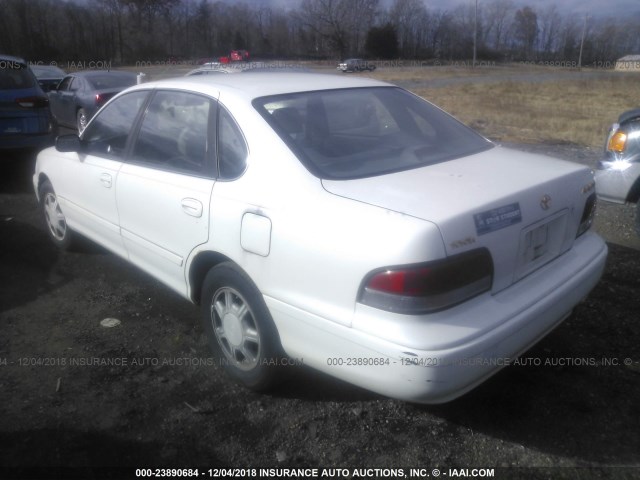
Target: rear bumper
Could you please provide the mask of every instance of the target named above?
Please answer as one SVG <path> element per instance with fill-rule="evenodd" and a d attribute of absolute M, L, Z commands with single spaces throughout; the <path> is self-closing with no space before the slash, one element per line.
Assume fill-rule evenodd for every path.
<path fill-rule="evenodd" d="M 571 313 L 573 307 L 583 299 L 599 281 L 605 266 L 607 251 L 606 244 L 595 233 L 587 233 L 577 240 L 570 251 L 497 295 L 485 295 L 449 311 L 448 318 L 441 315 L 437 319 L 410 317 L 412 321 L 405 324 L 374 320 L 375 310 L 356 312 L 353 329 L 310 315 L 270 298 L 266 299 L 279 331 L 284 349 L 291 357 L 304 359 L 305 364 L 346 381 L 387 396 L 420 403 L 442 403 L 453 399 L 467 392 L 507 365 L 547 334 Z M 387 341 L 391 337 L 398 338 L 398 329 L 405 329 L 401 336 L 414 341 L 401 343 Z M 366 332 L 356 327 L 370 320 L 375 326 Z M 465 319 L 477 320 L 478 328 L 474 329 L 463 323 Z M 432 348 L 414 348 L 419 342 Z M 446 342 L 437 342 L 444 335 Z M 493 325 L 491 329 L 482 328 L 489 324 Z"/>

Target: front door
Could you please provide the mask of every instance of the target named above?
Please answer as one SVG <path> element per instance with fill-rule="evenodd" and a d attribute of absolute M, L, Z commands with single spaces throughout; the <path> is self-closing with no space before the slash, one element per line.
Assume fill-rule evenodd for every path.
<path fill-rule="evenodd" d="M 128 139 L 138 114 L 148 95 L 149 91 L 140 91 L 127 94 L 117 99 L 106 107 L 94 120 L 90 126 L 82 135 L 83 150 L 79 153 L 69 154 L 63 157 L 67 165 L 59 170 L 65 173 L 65 178 L 56 178 L 54 184 L 65 183 L 65 195 L 60 200 L 71 227 L 98 242 L 122 255 L 126 255 L 120 236 L 119 217 L 116 202 L 116 180 L 121 167 Z"/>

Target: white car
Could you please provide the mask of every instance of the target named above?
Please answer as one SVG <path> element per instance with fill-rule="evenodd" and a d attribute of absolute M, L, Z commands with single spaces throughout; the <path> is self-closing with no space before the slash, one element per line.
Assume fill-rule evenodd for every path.
<path fill-rule="evenodd" d="M 623 113 L 614 124 L 610 127 L 604 151 L 604 158 L 598 162 L 596 174 L 597 195 L 601 199 L 609 202 L 621 204 L 629 203 L 636 204 L 636 210 L 634 226 L 636 233 L 640 236 L 640 108 Z"/>
<path fill-rule="evenodd" d="M 188 77 L 138 85 L 115 97 L 93 118 L 81 136 L 58 137 L 57 146 L 39 153 L 33 181 L 53 242 L 68 248 L 77 234 L 87 237 L 134 263 L 194 303 L 201 304 L 205 333 L 230 374 L 250 388 L 264 389 L 276 382 L 289 358 L 380 394 L 415 402 L 434 403 L 448 401 L 473 388 L 529 348 L 563 320 L 597 283 L 605 265 L 607 246 L 590 228 L 595 206 L 593 173 L 584 166 L 498 147 L 424 100 L 398 87 L 370 79 L 294 73 L 249 73 L 242 75 Z"/>

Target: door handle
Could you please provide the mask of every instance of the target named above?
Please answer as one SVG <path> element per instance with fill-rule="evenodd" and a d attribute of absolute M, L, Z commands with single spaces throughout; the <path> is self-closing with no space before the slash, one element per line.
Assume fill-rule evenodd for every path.
<path fill-rule="evenodd" d="M 112 177 L 110 174 L 106 173 L 102 173 L 100 176 L 100 182 L 107 188 L 111 188 L 112 184 Z"/>
<path fill-rule="evenodd" d="M 184 212 L 189 215 L 198 218 L 202 216 L 203 212 L 203 204 L 199 200 L 191 198 L 185 198 L 180 202 Z"/>

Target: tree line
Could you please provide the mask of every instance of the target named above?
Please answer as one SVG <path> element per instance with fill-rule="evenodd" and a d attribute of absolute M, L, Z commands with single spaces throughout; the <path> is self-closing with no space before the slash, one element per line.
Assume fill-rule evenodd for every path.
<path fill-rule="evenodd" d="M 421 59 L 462 60 L 471 58 L 475 41 L 478 59 L 498 61 L 577 61 L 580 56 L 583 64 L 609 65 L 623 55 L 640 52 L 640 19 L 623 14 L 616 18 L 603 18 L 563 13 L 554 5 L 544 9 L 519 4 L 511 0 L 479 0 L 477 14 L 474 2 L 448 10 L 433 9 L 423 0 L 394 0 L 388 7 L 379 0 L 302 0 L 293 10 L 239 2 L 203 0 L 0 0 L 0 52 L 21 56 L 32 61 L 64 60 L 79 61 L 104 60 L 124 64 L 148 61 L 189 60 L 226 55 L 231 49 L 248 49 L 253 58 L 274 59 L 335 59 L 358 56 L 374 59 Z"/>

